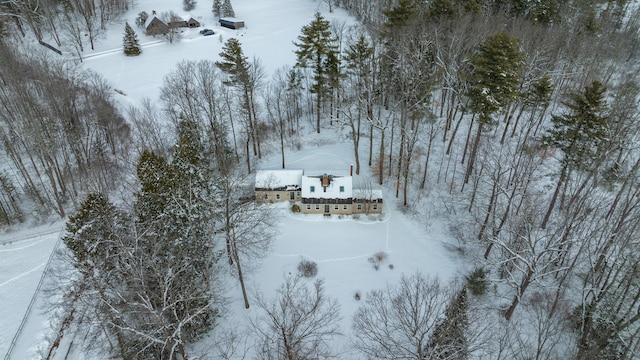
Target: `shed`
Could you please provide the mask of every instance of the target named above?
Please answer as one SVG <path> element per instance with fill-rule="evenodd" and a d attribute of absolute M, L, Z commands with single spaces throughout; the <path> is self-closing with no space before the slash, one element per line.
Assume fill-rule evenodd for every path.
<path fill-rule="evenodd" d="M 149 35 L 163 35 L 168 33 L 169 31 L 169 26 L 166 24 L 161 20 L 156 17 L 154 17 L 149 23 L 146 28 L 146 34 Z"/>
<path fill-rule="evenodd" d="M 220 18 L 219 21 L 220 25 L 227 28 L 234 29 L 240 29 L 244 27 L 245 25 L 243 20 L 239 20 L 234 18 Z"/>
<path fill-rule="evenodd" d="M 192 17 L 187 21 L 187 24 L 189 28 L 193 28 L 200 27 L 200 25 L 199 21 L 198 21 Z"/>

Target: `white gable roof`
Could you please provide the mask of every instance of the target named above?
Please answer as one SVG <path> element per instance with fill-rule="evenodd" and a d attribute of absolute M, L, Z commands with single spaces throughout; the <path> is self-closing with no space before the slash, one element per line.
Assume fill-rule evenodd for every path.
<path fill-rule="evenodd" d="M 332 176 L 326 189 L 322 187 L 322 176 L 302 176 L 302 197 L 307 198 L 343 199 L 347 199 L 352 197 L 352 177 L 348 176 Z"/>
<path fill-rule="evenodd" d="M 256 173 L 255 187 L 262 189 L 270 189 L 291 188 L 295 189 L 300 187 L 301 181 L 303 174 L 303 170 L 258 170 Z"/>

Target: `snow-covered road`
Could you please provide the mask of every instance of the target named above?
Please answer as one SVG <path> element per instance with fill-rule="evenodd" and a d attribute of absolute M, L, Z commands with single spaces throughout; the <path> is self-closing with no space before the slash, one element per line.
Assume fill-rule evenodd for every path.
<path fill-rule="evenodd" d="M 0 235 L 0 330 L 0 354 L 4 357 L 8 351 L 16 333 L 28 309 L 44 271 L 48 260 L 56 245 L 63 223 L 59 222 L 51 225 L 35 228 L 26 229 L 6 235 Z M 11 359 L 23 359 L 31 357 L 33 349 L 30 349 L 40 340 L 32 333 L 24 332 L 28 334 L 19 338 L 19 345 L 14 349 Z M 38 306 L 34 306 L 25 327 L 30 327 L 32 322 L 36 322 L 38 327 L 42 327 L 42 321 L 47 321 L 47 315 Z"/>

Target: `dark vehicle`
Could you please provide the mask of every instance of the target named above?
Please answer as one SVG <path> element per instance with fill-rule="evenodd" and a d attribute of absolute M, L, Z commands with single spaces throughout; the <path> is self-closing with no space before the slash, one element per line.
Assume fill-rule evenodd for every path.
<path fill-rule="evenodd" d="M 200 31 L 200 35 L 201 34 L 205 36 L 214 35 L 214 31 L 210 29 L 204 29 Z"/>

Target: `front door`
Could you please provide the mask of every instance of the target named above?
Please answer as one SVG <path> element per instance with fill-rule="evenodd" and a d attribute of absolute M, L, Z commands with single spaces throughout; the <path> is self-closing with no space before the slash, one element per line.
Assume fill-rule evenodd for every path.
<path fill-rule="evenodd" d="M 330 211 L 330 205 L 328 204 L 326 204 L 324 208 L 324 212 L 327 213 L 331 212 Z"/>
<path fill-rule="evenodd" d="M 295 200 L 295 192 L 291 191 L 290 194 L 290 198 L 291 200 Z"/>

